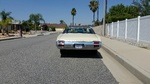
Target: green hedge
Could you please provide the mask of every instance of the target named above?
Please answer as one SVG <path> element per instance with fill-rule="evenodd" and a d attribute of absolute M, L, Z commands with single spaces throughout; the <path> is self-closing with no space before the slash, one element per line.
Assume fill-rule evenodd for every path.
<path fill-rule="evenodd" d="M 51 26 L 53 27 L 50 27 L 52 31 L 56 31 L 55 27 L 56 28 L 57 27 Z"/>

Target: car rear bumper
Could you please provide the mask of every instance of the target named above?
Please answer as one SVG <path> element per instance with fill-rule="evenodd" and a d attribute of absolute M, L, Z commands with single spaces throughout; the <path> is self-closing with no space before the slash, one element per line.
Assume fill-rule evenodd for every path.
<path fill-rule="evenodd" d="M 62 44 L 60 47 L 59 42 L 56 42 L 56 45 L 58 49 L 65 50 L 97 50 L 101 48 L 102 44 L 102 42 L 98 42 L 100 43 L 96 45 L 94 45 L 94 42 L 82 42 L 84 41 L 80 42 L 71 41 L 73 42 L 68 41 L 70 42 L 65 42 L 63 46 Z"/>

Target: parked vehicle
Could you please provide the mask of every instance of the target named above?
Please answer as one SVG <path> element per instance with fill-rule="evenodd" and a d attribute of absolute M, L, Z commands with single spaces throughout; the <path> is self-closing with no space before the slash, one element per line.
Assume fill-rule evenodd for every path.
<path fill-rule="evenodd" d="M 94 30 L 91 28 L 86 28 L 76 27 L 72 27 L 70 28 L 66 28 L 63 32 L 63 33 L 58 36 L 56 41 L 56 45 L 59 50 L 60 48 L 60 53 L 63 54 L 69 51 L 70 50 L 90 50 L 88 51 L 92 52 L 96 53 L 99 48 L 100 50 L 100 48 L 102 45 L 101 39 L 99 35 L 97 34 L 95 34 Z"/>

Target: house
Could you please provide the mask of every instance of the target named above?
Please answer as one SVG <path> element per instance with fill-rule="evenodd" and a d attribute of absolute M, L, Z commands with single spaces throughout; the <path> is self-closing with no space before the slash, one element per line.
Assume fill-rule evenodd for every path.
<path fill-rule="evenodd" d="M 45 24 L 49 27 L 47 28 L 51 28 L 54 27 L 56 31 L 61 32 L 67 27 L 67 24 L 53 24 L 47 23 Z M 43 25 L 43 24 L 42 23 L 42 25 Z"/>
<path fill-rule="evenodd" d="M 16 23 L 13 19 L 12 23 L 9 24 L 4 30 L 4 31 L 7 30 L 8 32 L 12 32 L 12 33 L 17 31 L 21 29 L 22 27 L 22 25 L 18 22 L 16 20 Z M 2 31 L 1 32 L 2 26 L 0 26 L 0 34 Z"/>
<path fill-rule="evenodd" d="M 21 29 L 19 28 L 22 28 L 21 22 L 18 20 L 13 20 L 9 26 L 8 27 L 9 30 L 13 30 L 16 31 Z"/>

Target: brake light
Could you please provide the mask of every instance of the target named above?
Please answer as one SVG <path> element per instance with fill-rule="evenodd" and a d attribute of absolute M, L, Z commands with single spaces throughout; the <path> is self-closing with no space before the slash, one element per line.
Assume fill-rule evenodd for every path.
<path fill-rule="evenodd" d="M 99 47 L 99 42 L 97 41 L 94 42 L 94 47 Z"/>
<path fill-rule="evenodd" d="M 58 46 L 64 46 L 64 41 L 59 41 L 58 44 Z"/>
<path fill-rule="evenodd" d="M 98 45 L 100 43 L 98 42 L 94 42 L 95 45 Z"/>

